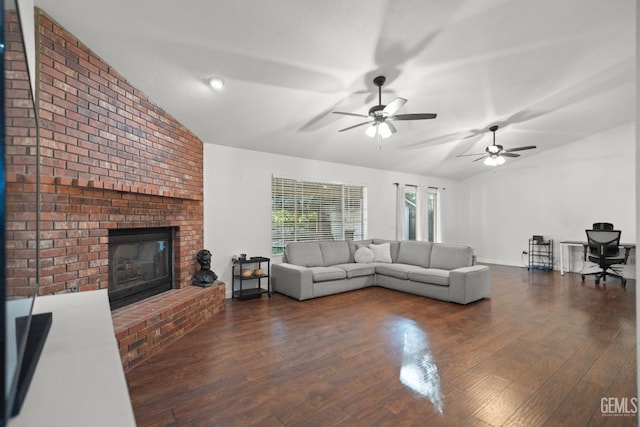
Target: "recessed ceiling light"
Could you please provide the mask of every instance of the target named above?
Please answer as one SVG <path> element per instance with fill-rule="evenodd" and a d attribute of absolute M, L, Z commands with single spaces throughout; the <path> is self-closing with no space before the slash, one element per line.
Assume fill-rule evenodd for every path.
<path fill-rule="evenodd" d="M 212 77 L 208 79 L 208 83 L 210 87 L 217 90 L 221 90 L 224 86 L 224 81 L 220 78 L 216 77 Z"/>

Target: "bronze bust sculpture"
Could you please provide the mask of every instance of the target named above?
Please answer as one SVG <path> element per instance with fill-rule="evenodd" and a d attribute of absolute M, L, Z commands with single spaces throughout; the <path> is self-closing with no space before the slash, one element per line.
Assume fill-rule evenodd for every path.
<path fill-rule="evenodd" d="M 212 256 L 210 250 L 204 249 L 199 251 L 197 255 L 197 260 L 200 265 L 200 269 L 197 273 L 192 276 L 192 285 L 204 287 L 209 287 L 216 281 L 218 277 L 214 271 L 210 270 Z"/>

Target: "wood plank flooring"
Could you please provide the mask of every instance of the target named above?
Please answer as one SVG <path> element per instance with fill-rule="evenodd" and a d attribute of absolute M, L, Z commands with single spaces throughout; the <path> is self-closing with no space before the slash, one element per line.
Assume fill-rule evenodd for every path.
<path fill-rule="evenodd" d="M 505 426 L 630 426 L 638 424 L 637 415 L 602 414 L 601 398 L 617 397 L 621 402 L 636 397 L 636 356 L 635 281 L 629 280 L 625 289 L 614 278 L 605 286 L 595 286 L 592 276 L 582 285 L 579 274 L 535 271 L 514 267 L 492 266 L 493 298 L 462 306 L 375 287 L 302 302 L 277 294 L 247 301 L 228 301 L 226 311 L 126 374 L 138 426 Z"/>

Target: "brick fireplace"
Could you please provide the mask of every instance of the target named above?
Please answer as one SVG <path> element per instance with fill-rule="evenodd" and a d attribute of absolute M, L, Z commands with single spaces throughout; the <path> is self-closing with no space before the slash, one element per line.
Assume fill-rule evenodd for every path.
<path fill-rule="evenodd" d="M 42 12 L 37 14 L 39 57 L 38 101 L 42 150 L 42 232 L 43 244 L 42 293 L 51 293 L 76 288 L 82 291 L 108 287 L 108 230 L 150 227 L 172 227 L 176 229 L 174 247 L 176 289 L 187 285 L 195 267 L 195 255 L 203 246 L 202 142 L 163 110 L 153 104 L 140 92 L 72 35 L 59 26 Z"/>
<path fill-rule="evenodd" d="M 173 289 L 163 299 L 163 293 L 152 298 L 156 311 L 165 306 L 172 309 L 179 299 L 181 306 L 193 304 L 180 318 L 202 320 L 188 310 L 211 314 L 224 308 L 224 304 L 209 299 L 214 294 L 224 300 L 224 290 L 193 288 L 189 281 L 197 269 L 196 254 L 203 246 L 203 144 L 194 134 L 157 106 L 106 63 L 42 11 L 36 9 L 38 69 L 36 105 L 39 116 L 41 153 L 40 276 L 40 294 L 106 289 L 109 285 L 109 233 L 117 230 L 151 228 L 172 230 Z M 7 192 L 13 197 L 7 205 L 8 224 L 11 258 L 8 269 L 13 278 L 9 291 L 19 295 L 21 287 L 33 283 L 34 233 L 36 220 L 33 194 L 36 187 L 34 138 L 15 138 L 8 150 Z M 127 370 L 148 354 L 139 339 L 133 349 L 130 343 L 121 343 L 121 353 Z M 118 315 L 117 311 L 113 314 L 117 337 L 131 341 L 129 330 L 132 323 L 139 324 L 141 319 Z M 170 319 L 163 329 L 164 343 L 173 332 L 174 320 Z M 156 335 L 144 340 L 148 345 L 162 341 Z M 178 336 L 195 326 L 182 325 Z M 142 319 L 143 323 L 152 326 L 154 319 Z"/>

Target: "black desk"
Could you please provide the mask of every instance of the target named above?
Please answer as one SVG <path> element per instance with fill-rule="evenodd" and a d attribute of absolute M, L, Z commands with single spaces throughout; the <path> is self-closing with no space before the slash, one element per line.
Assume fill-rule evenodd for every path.
<path fill-rule="evenodd" d="M 586 259 L 588 244 L 586 241 L 560 241 L 560 274 L 564 276 L 564 255 L 563 246 L 582 246 L 584 254 L 583 259 Z M 622 243 L 618 246 L 625 249 L 625 264 L 627 261 L 630 253 L 632 249 L 636 248 L 636 243 Z"/>

